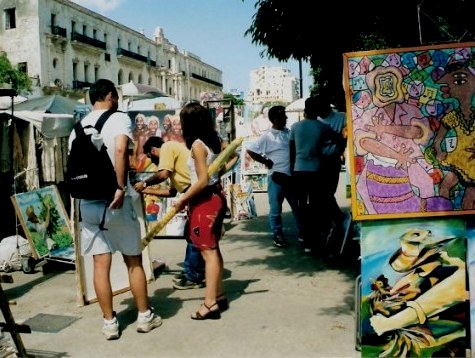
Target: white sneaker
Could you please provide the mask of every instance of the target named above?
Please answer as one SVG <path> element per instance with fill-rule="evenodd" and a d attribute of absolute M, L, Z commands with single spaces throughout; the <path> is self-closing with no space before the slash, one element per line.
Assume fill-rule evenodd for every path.
<path fill-rule="evenodd" d="M 105 321 L 102 330 L 102 332 L 107 340 L 114 340 L 119 338 L 120 337 L 120 333 L 118 321 L 116 317 L 114 317 L 114 321 L 110 323 Z"/>
<path fill-rule="evenodd" d="M 143 318 L 139 316 L 137 320 L 137 332 L 141 333 L 145 333 L 149 332 L 153 329 L 158 327 L 162 325 L 162 321 L 161 317 L 154 313 L 154 309 L 150 307 L 149 307 L 151 314 L 147 317 Z"/>

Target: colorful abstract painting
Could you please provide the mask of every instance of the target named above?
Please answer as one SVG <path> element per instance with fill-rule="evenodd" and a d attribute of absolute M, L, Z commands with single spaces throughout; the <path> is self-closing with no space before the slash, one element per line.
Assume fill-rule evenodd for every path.
<path fill-rule="evenodd" d="M 470 214 L 474 213 L 475 205 L 475 107 L 473 102 L 475 90 L 475 43 L 457 43 L 437 46 L 348 53 L 344 54 L 344 83 L 346 94 L 349 137 L 349 158 L 351 162 L 352 214 L 357 220 Z"/>

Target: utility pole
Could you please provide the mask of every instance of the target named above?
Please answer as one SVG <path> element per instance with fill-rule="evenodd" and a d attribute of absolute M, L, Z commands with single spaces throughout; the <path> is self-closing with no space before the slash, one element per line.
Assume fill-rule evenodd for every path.
<path fill-rule="evenodd" d="M 420 13 L 421 9 L 420 11 L 421 6 L 424 1 L 425 0 L 422 0 L 417 6 L 417 13 L 418 25 L 419 37 L 420 45 L 422 45 L 423 44 L 422 39 L 421 24 Z"/>
<path fill-rule="evenodd" d="M 299 98 L 303 98 L 303 85 L 302 68 L 302 60 L 303 59 L 299 58 L 299 83 L 300 87 L 299 88 L 300 94 Z"/>

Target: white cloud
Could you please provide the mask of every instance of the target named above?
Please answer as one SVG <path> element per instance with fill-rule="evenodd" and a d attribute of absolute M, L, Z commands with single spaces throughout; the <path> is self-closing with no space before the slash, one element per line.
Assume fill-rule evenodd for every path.
<path fill-rule="evenodd" d="M 91 10 L 93 10 L 101 12 L 105 12 L 111 10 L 113 10 L 120 6 L 123 0 L 72 0 L 72 1 L 82 6 Z"/>

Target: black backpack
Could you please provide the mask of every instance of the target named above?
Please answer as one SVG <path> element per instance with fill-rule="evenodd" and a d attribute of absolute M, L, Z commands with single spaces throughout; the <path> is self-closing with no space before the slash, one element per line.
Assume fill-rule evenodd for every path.
<path fill-rule="evenodd" d="M 115 169 L 107 152 L 107 148 L 103 143 L 98 150 L 91 139 L 92 134 L 86 134 L 84 128 L 94 128 L 100 133 L 105 122 L 115 111 L 105 111 L 97 121 L 95 126 L 88 125 L 83 128 L 82 124 L 79 122 L 75 124 L 74 128 L 76 135 L 72 143 L 67 162 L 66 184 L 71 196 L 78 199 L 101 200 L 105 200 L 111 202 L 118 186 Z"/>

